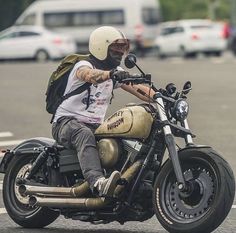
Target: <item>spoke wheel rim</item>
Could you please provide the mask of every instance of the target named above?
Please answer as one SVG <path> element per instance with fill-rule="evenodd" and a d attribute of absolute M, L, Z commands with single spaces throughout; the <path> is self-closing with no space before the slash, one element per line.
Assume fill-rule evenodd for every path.
<path fill-rule="evenodd" d="M 11 200 L 11 202 L 14 207 L 14 211 L 21 215 L 23 215 L 29 217 L 41 210 L 41 207 L 33 207 L 28 204 L 28 202 L 29 196 L 23 196 L 20 194 L 18 185 L 16 183 L 17 178 L 24 178 L 28 173 L 29 169 L 31 166 L 30 162 L 26 164 L 24 164 L 16 173 L 15 179 L 12 179 L 9 184 L 9 197 Z"/>

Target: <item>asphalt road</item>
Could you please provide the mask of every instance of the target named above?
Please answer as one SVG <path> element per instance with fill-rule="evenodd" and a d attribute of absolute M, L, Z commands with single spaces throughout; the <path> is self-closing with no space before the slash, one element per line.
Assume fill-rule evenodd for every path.
<path fill-rule="evenodd" d="M 235 74 L 236 58 L 228 54 L 218 58 L 208 58 L 200 57 L 195 60 L 183 60 L 179 58 L 172 58 L 161 61 L 151 57 L 140 59 L 139 64 L 145 72 L 152 74 L 153 81 L 160 87 L 164 87 L 167 83 L 171 82 L 175 83 L 180 90 L 186 80 L 191 80 L 193 89 L 189 96 L 190 110 L 189 123 L 193 133 L 197 135 L 195 143 L 199 144 L 210 145 L 215 149 L 222 154 L 225 159 L 229 162 L 236 175 L 236 126 L 235 122 L 236 116 L 236 79 Z M 17 142 L 27 138 L 40 136 L 51 137 L 50 122 L 50 117 L 45 110 L 45 92 L 48 78 L 57 65 L 54 61 L 46 64 L 42 64 L 18 62 L 19 63 L 4 63 L 0 64 L 0 150 L 6 148 L 12 148 Z M 8 216 L 5 212 L 2 200 L 2 196 L 0 194 L 0 232 L 43 232 L 47 233 L 52 232 L 94 232 L 98 233 L 109 232 L 114 233 L 153 232 L 166 233 L 154 217 L 145 223 L 130 222 L 122 226 L 117 223 L 96 226 L 89 224 L 60 218 L 44 230 L 29 230 L 18 227 Z M 108 111 L 108 115 L 120 108 L 129 102 L 137 102 L 137 99 L 117 89 L 113 102 Z M 236 201 L 227 219 L 215 232 L 236 233 Z M 137 73 L 138 71 L 134 69 L 130 72 Z"/>

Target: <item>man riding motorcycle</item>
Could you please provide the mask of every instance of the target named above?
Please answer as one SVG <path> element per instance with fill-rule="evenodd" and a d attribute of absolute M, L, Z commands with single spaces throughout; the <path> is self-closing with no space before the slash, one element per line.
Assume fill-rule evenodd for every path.
<path fill-rule="evenodd" d="M 92 83 L 88 92 L 85 91 L 80 94 L 72 96 L 61 103 L 57 110 L 53 120 L 52 133 L 55 140 L 67 148 L 72 148 L 76 150 L 84 178 L 89 184 L 92 191 L 97 192 L 101 196 L 112 196 L 117 182 L 120 177 L 119 171 L 114 171 L 109 178 L 105 178 L 100 162 L 95 137 L 93 133 L 96 128 L 103 122 L 107 108 L 113 94 L 113 89 L 121 87 L 124 90 L 145 101 L 149 101 L 154 93 L 150 88 L 144 85 L 132 85 L 120 84 L 118 81 L 129 77 L 129 73 L 125 71 L 119 66 L 124 54 L 128 53 L 129 49 L 129 42 L 122 32 L 113 27 L 108 26 L 104 26 L 98 28 L 91 33 L 89 41 L 89 49 L 90 55 L 88 60 L 82 60 L 76 63 L 69 76 L 64 95 L 69 93 L 85 83 Z"/>

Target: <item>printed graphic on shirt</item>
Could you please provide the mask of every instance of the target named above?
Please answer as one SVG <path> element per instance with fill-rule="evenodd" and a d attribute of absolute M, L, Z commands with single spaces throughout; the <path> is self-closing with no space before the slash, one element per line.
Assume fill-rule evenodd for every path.
<path fill-rule="evenodd" d="M 94 104 L 96 100 L 92 98 L 91 94 L 89 100 L 89 105 L 93 104 L 93 102 Z M 88 97 L 86 97 L 82 99 L 82 103 L 85 105 L 87 105 Z"/>
<path fill-rule="evenodd" d="M 95 95 L 96 98 L 100 98 L 99 97 L 102 93 L 101 92 L 97 92 Z"/>

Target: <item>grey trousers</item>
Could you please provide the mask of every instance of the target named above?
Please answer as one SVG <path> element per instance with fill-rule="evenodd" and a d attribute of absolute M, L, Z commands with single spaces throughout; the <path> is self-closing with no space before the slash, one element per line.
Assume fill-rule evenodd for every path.
<path fill-rule="evenodd" d="M 103 170 L 102 170 L 99 156 L 98 151 L 96 147 L 96 142 L 95 137 L 93 132 L 94 132 L 98 125 L 87 124 L 79 122 L 77 119 L 69 117 L 62 117 L 56 122 L 58 123 L 53 123 L 52 130 L 52 134 L 54 139 L 60 144 L 64 146 L 69 149 L 76 149 L 77 153 L 82 172 L 85 179 L 89 184 L 91 189 L 93 190 L 94 185 L 98 178 L 103 177 Z"/>

